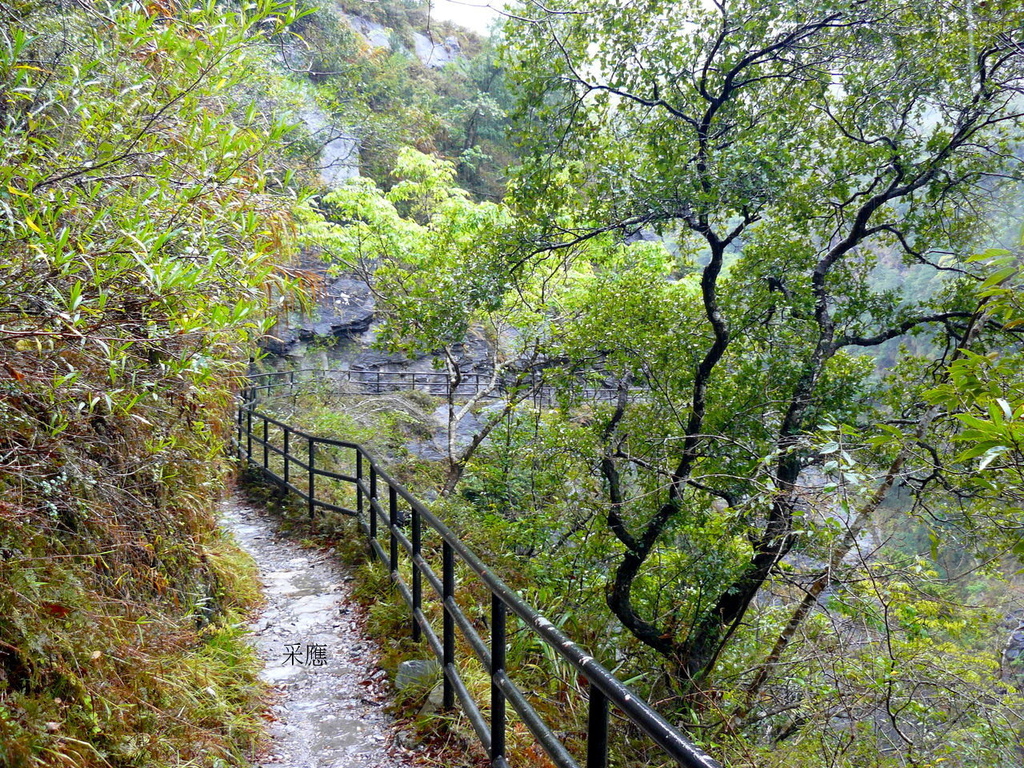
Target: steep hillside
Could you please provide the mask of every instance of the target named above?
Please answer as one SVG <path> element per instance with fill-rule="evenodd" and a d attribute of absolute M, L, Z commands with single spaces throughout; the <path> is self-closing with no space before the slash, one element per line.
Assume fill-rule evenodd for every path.
<path fill-rule="evenodd" d="M 492 42 L 453 24 L 430 19 L 427 3 L 395 2 L 323 4 L 301 18 L 280 39 L 281 61 L 294 78 L 307 79 L 315 85 L 315 99 L 335 128 L 358 138 L 361 172 L 386 185 L 401 146 L 412 145 L 423 151 L 439 154 L 457 163 L 460 184 L 480 198 L 497 199 L 503 194 L 505 169 L 515 157 L 513 147 L 505 131 L 504 118 L 511 102 Z"/>
<path fill-rule="evenodd" d="M 269 261 L 287 252 L 288 200 L 273 193 L 284 129 L 251 103 L 273 90 L 261 45 L 290 15 L 287 7 L 268 4 L 251 11 L 183 10 L 153 2 L 148 6 L 64 5 L 17 2 L 0 10 L 0 152 L 0 617 L 0 766 L 240 765 L 259 733 L 259 705 L 252 658 L 234 621 L 255 594 L 245 560 L 218 532 L 211 510 L 223 486 L 232 376 L 242 371 L 247 340 L 261 325 L 268 299 L 286 288 Z"/>

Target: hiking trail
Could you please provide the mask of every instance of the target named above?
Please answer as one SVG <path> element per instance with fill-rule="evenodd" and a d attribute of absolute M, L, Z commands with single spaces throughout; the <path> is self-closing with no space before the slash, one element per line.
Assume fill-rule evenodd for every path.
<path fill-rule="evenodd" d="M 223 527 L 232 532 L 240 547 L 253 557 L 258 567 L 266 603 L 251 626 L 254 644 L 265 665 L 261 678 L 273 686 L 274 700 L 270 709 L 269 748 L 254 764 L 266 768 L 412 768 L 414 753 L 398 744 L 395 722 L 383 711 L 390 695 L 386 672 L 379 667 L 376 647 L 364 632 L 365 610 L 351 597 L 352 576 L 334 554 L 305 547 L 279 533 L 277 520 L 233 494 L 221 503 L 220 518 Z"/>

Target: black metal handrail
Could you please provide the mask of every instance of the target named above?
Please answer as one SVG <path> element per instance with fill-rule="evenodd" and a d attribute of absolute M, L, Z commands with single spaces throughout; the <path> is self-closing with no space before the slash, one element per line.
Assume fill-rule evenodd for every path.
<path fill-rule="evenodd" d="M 392 582 L 411 610 L 411 633 L 415 642 L 425 637 L 443 671 L 443 707 L 450 710 L 457 699 L 496 768 L 507 768 L 505 743 L 506 703 L 510 704 L 557 768 L 579 768 L 577 761 L 539 715 L 506 671 L 506 616 L 511 611 L 589 683 L 586 768 L 607 768 L 609 706 L 615 707 L 678 764 L 690 768 L 717 768 L 721 765 L 703 752 L 595 659 L 529 605 L 484 564 L 439 518 L 391 477 L 360 444 L 312 435 L 256 410 L 259 384 L 242 391 L 237 412 L 236 444 L 239 457 L 279 487 L 290 490 L 306 502 L 309 517 L 324 509 L 356 517 L 367 538 L 373 555 L 388 566 Z M 456 602 L 456 560 L 473 571 L 491 595 L 490 644 L 485 641 Z M 491 679 L 489 723 L 456 668 L 456 631 L 472 649 Z M 318 495 L 318 477 L 342 482 L 354 489 L 355 509 L 327 500 Z M 332 471 L 319 465 L 316 458 L 332 448 L 353 452 L 355 475 Z M 442 540 L 441 577 L 424 557 L 422 542 L 424 525 Z M 424 578 L 442 607 L 442 629 L 440 638 L 423 611 Z M 400 572 L 403 550 L 412 575 L 411 585 L 407 584 Z M 377 536 L 382 524 L 387 532 L 387 552 Z M 410 524 L 410 537 L 403 532 L 401 522 Z M 295 468 L 306 476 L 296 482 Z"/>

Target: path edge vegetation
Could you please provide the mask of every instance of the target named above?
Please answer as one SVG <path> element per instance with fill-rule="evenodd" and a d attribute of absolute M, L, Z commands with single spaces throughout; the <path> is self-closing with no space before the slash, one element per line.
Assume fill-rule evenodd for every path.
<path fill-rule="evenodd" d="M 267 53 L 271 37 L 297 18 L 292 5 L 270 1 L 237 5 L 201 4 L 191 9 L 158 1 L 146 4 L 17 2 L 0 6 L 0 411 L 0 763 L 8 768 L 43 766 L 244 766 L 263 738 L 262 691 L 255 654 L 244 636 L 244 615 L 259 599 L 254 567 L 217 526 L 214 509 L 232 469 L 224 453 L 236 384 L 275 304 L 289 295 L 293 195 L 283 183 L 291 126 L 282 121 L 276 102 L 283 99 Z"/>

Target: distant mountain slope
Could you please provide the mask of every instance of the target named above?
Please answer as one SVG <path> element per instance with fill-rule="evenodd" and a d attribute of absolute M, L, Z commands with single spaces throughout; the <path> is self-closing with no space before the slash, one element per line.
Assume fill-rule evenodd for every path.
<path fill-rule="evenodd" d="M 307 79 L 316 86 L 314 99 L 328 126 L 359 141 L 359 171 L 386 186 L 400 146 L 407 145 L 454 160 L 457 164 L 460 184 L 480 198 L 497 199 L 503 194 L 505 168 L 514 160 L 514 151 L 505 131 L 505 117 L 511 102 L 491 41 L 454 24 L 430 18 L 427 4 L 391 1 L 369 4 L 345 3 L 323 6 L 298 20 L 280 40 L 280 56 L 293 78 Z"/>

